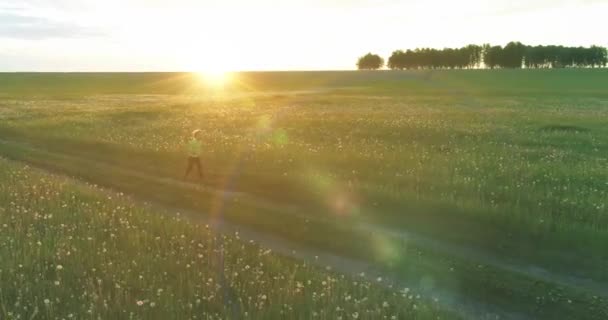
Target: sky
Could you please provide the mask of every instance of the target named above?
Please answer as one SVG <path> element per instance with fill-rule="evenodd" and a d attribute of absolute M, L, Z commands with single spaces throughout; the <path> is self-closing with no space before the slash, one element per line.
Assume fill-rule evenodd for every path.
<path fill-rule="evenodd" d="M 503 45 L 513 40 L 532 45 L 547 44 L 582 46 L 597 45 L 608 46 L 608 37 L 604 20 L 608 15 L 608 0 L 319 0 L 13 0 L 0 0 L 0 71 L 208 71 L 213 72 L 251 70 L 354 70 L 357 58 L 370 51 L 388 57 L 396 49 L 459 47 L 471 43 L 480 44 L 487 43 Z"/>

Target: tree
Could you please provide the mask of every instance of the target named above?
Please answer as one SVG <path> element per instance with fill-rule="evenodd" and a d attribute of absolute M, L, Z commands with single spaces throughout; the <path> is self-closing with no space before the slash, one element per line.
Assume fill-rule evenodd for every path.
<path fill-rule="evenodd" d="M 503 53 L 503 48 L 500 46 L 490 46 L 489 44 L 485 44 L 483 48 L 483 59 L 484 63 L 488 68 L 493 69 L 498 66 L 501 66 L 501 64 Z"/>
<path fill-rule="evenodd" d="M 401 50 L 397 50 L 392 53 L 388 60 L 387 67 L 388 67 L 393 70 L 402 70 L 407 68 L 407 58 L 406 53 Z"/>
<path fill-rule="evenodd" d="M 380 56 L 376 54 L 368 53 L 358 59 L 357 66 L 359 70 L 376 70 L 381 68 L 384 64 L 384 60 Z"/>
<path fill-rule="evenodd" d="M 592 67 L 596 67 L 606 66 L 606 65 L 608 61 L 607 53 L 607 49 L 603 47 L 593 46 L 587 50 L 590 52 L 588 54 L 589 58 L 588 62 Z"/>
<path fill-rule="evenodd" d="M 506 45 L 502 51 L 502 55 L 501 55 L 498 63 L 501 67 L 506 68 L 521 68 L 524 57 L 525 51 L 525 47 L 522 43 L 518 42 L 511 42 Z"/>
<path fill-rule="evenodd" d="M 481 65 L 482 59 L 482 50 L 483 50 L 482 46 L 470 44 L 466 48 L 469 59 L 469 67 L 473 68 L 478 67 Z"/>

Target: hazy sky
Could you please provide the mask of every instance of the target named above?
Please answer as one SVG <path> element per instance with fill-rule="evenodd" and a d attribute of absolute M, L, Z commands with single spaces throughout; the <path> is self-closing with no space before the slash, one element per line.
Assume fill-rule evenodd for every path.
<path fill-rule="evenodd" d="M 370 51 L 387 56 L 394 50 L 426 46 L 442 48 L 475 43 L 505 44 L 514 39 L 528 44 L 608 45 L 605 20 L 608 15 L 608 0 L 325 0 L 216 0 L 0 0 L 0 71 L 76 71 L 255 70 L 352 69 L 357 57 Z"/>

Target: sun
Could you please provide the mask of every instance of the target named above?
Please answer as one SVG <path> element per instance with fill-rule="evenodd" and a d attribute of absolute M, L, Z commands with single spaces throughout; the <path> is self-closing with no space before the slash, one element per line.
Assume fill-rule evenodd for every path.
<path fill-rule="evenodd" d="M 232 73 L 224 70 L 214 69 L 209 70 L 197 71 L 196 73 L 200 79 L 206 86 L 217 87 L 223 87 L 230 83 L 232 77 Z"/>

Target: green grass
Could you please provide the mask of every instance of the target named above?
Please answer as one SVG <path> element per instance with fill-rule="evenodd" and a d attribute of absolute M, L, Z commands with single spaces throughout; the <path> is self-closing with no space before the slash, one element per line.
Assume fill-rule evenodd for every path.
<path fill-rule="evenodd" d="M 203 226 L 191 223 L 176 216 L 137 207 L 124 196 L 55 176 L 0 159 L 0 276 L 0 316 L 4 319 L 59 319 L 63 318 L 144 319 L 312 319 L 352 318 L 356 313 L 359 319 L 397 318 L 434 319 L 455 316 L 437 310 L 436 305 L 411 292 L 404 294 L 361 278 L 352 278 L 318 269 L 310 265 L 278 256 L 256 244 L 240 241 L 237 235 L 216 235 Z M 224 252 L 224 271 L 219 264 L 220 247 Z M 233 309 L 228 303 L 229 298 L 238 306 Z M 222 284 L 222 272 L 226 278 Z"/>
<path fill-rule="evenodd" d="M 502 270 L 476 270 L 478 263 L 422 247 L 411 246 L 419 259 L 396 239 L 383 239 L 381 248 L 370 237 L 352 231 L 352 224 L 363 223 L 412 232 L 447 243 L 455 244 L 522 265 L 533 264 L 555 273 L 591 279 L 601 286 L 607 283 L 608 197 L 606 166 L 608 103 L 605 70 L 488 70 L 468 71 L 279 73 L 252 73 L 237 75 L 240 83 L 222 92 L 203 91 L 189 74 L 0 74 L 0 135 L 12 144 L 0 144 L 1 154 L 172 205 L 209 211 L 215 197 L 195 191 L 175 188 L 105 170 L 92 164 L 94 160 L 157 177 L 180 177 L 184 168 L 183 142 L 194 127 L 204 130 L 207 185 L 219 189 L 230 187 L 278 205 L 275 213 L 241 203 L 230 204 L 227 219 L 319 248 L 372 260 L 409 279 L 419 280 L 427 269 L 440 286 L 453 289 L 466 285 L 468 294 L 480 301 L 541 317 L 568 318 L 585 316 L 600 319 L 606 314 L 605 301 L 576 290 L 544 283 Z M 73 157 L 78 162 L 45 154 L 44 150 Z M 561 298 L 548 303 L 544 299 L 558 291 Z M 295 211 L 299 215 L 286 215 L 283 211 Z M 456 273 L 447 273 L 455 265 Z"/>

